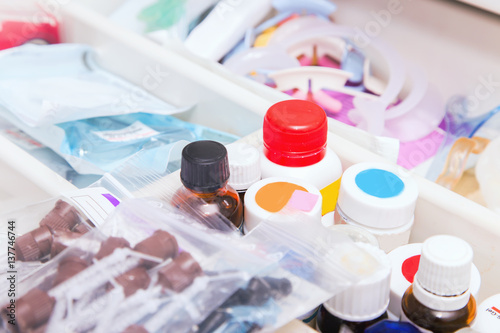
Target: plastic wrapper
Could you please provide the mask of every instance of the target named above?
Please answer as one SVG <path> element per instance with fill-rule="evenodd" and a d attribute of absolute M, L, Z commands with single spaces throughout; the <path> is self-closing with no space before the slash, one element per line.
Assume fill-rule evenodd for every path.
<path fill-rule="evenodd" d="M 181 221 L 184 217 L 163 207 L 156 207 L 144 201 L 129 201 L 122 204 L 104 225 L 84 235 L 79 241 L 70 246 L 59 256 L 45 265 L 18 285 L 18 291 L 16 321 L 22 330 L 43 328 L 48 332 L 63 332 L 69 330 L 73 332 L 122 332 L 134 324 L 142 326 L 147 332 L 187 332 L 198 321 L 205 317 L 254 275 L 268 265 L 268 260 L 253 255 L 237 244 L 238 240 L 224 235 L 224 241 L 210 237 L 203 231 Z M 33 297 L 40 300 L 33 303 Z"/>
<path fill-rule="evenodd" d="M 151 150 L 156 156 L 158 151 L 163 151 L 163 146 L 167 144 L 167 149 L 178 140 L 193 141 L 207 139 L 215 140 L 225 143 L 230 143 L 236 140 L 237 136 L 219 131 L 203 126 L 182 121 L 171 116 L 141 113 L 110 117 L 104 117 L 92 118 L 36 128 L 32 128 L 17 120 L 6 112 L 0 111 L 0 115 L 31 136 L 56 152 L 61 156 L 79 173 L 86 174 L 102 175 L 116 168 L 139 151 Z M 162 164 L 161 160 L 155 160 L 156 163 Z M 159 168 L 155 164 L 152 169 Z"/>
<path fill-rule="evenodd" d="M 500 106 L 486 112 L 479 114 L 473 112 L 468 106 L 468 99 L 460 95 L 450 97 L 446 107 L 446 114 L 442 126 L 445 131 L 445 136 L 441 143 L 437 152 L 426 174 L 426 178 L 432 181 L 436 181 L 441 174 L 446 172 L 446 162 L 449 157 L 453 146 L 458 139 L 463 138 L 470 138 L 477 137 L 492 140 L 500 136 L 500 117 L 498 114 L 500 111 Z M 474 167 L 478 159 L 475 155 L 467 156 L 467 158 L 459 163 L 455 163 L 454 167 L 458 169 L 455 164 L 461 164 L 460 169 L 468 169 Z"/>
<path fill-rule="evenodd" d="M 380 263 L 363 249 L 355 244 L 350 237 L 345 234 L 326 229 L 319 223 L 315 223 L 293 208 L 287 207 L 264 222 L 263 221 L 247 235 L 242 238 L 246 244 L 256 244 L 254 250 L 273 260 L 274 264 L 251 281 L 245 289 L 241 289 L 208 317 L 194 332 L 249 332 L 260 331 L 271 332 L 293 319 L 302 316 L 350 285 L 377 272 L 381 267 Z M 245 296 L 253 290 L 260 290 L 260 297 L 251 297 Z"/>
<path fill-rule="evenodd" d="M 16 319 L 22 329 L 40 329 L 47 332 L 122 332 L 136 324 L 147 332 L 247 332 L 259 330 L 273 330 L 320 304 L 358 280 L 377 270 L 377 262 L 354 244 L 347 236 L 326 230 L 319 224 L 303 223 L 300 214 L 283 212 L 270 221 L 263 222 L 244 238 L 235 233 L 207 232 L 206 226 L 189 220 L 190 216 L 182 214 L 168 204 L 158 200 L 130 199 L 122 202 L 104 224 L 81 237 L 53 259 L 18 284 L 17 312 Z M 6 313 L 3 313 L 4 325 L 8 328 Z M 2 304 L 9 300 L 1 299 Z"/>
<path fill-rule="evenodd" d="M 97 188 L 78 190 L 21 208 L 0 215 L 0 220 L 3 227 L 0 242 L 0 246 L 8 250 L 0 259 L 5 263 L 13 261 L 9 271 L 16 271 L 20 280 L 27 277 L 44 264 L 54 258 L 66 248 L 80 239 L 86 233 L 103 222 L 105 217 L 118 205 L 119 201 L 111 192 L 103 188 Z M 1 290 L 6 290 L 7 286 L 4 276 L 7 271 L 1 273 L 2 277 L 0 284 Z"/>
<path fill-rule="evenodd" d="M 84 213 L 73 205 L 68 198 L 59 197 L 28 206 L 18 210 L 2 214 L 0 218 L 5 231 L 0 242 L 2 247 L 9 250 L 2 255 L 1 262 L 8 263 L 9 269 L 2 273 L 0 287 L 2 291 L 7 291 L 8 285 L 5 277 L 8 271 L 16 271 L 19 278 L 23 279 L 46 262 L 54 257 L 90 230 L 93 224 Z"/>
<path fill-rule="evenodd" d="M 190 142 L 184 141 L 179 141 L 169 146 L 161 146 L 154 150 L 147 150 L 141 151 L 112 171 L 106 174 L 91 186 L 104 187 L 111 190 L 121 198 L 155 198 L 170 206 L 178 189 L 182 188 L 179 171 L 181 163 L 182 150 Z M 226 233 L 239 232 L 235 226 L 221 214 L 210 210 L 210 204 L 201 199 L 192 198 L 191 204 L 184 204 L 182 214 L 188 214 L 192 219 L 186 219 L 186 223 L 197 223 L 203 225 L 208 231 L 215 230 Z M 205 207 L 206 209 L 195 209 Z"/>
<path fill-rule="evenodd" d="M 0 73 L 0 104 L 25 124 L 29 126 L 40 126 L 93 117 L 107 116 L 141 112 L 164 114 L 172 114 L 187 110 L 194 105 L 176 106 L 167 103 L 155 97 L 144 89 L 134 85 L 100 68 L 94 59 L 94 51 L 90 46 L 77 44 L 59 44 L 57 45 L 26 45 L 1 52 Z"/>

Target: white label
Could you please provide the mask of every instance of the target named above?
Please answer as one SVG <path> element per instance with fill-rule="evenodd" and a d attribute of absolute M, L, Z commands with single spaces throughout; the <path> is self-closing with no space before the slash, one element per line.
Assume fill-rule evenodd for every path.
<path fill-rule="evenodd" d="M 92 132 L 97 135 L 101 138 L 107 141 L 114 142 L 122 142 L 140 139 L 154 136 L 160 133 L 138 121 L 129 126 L 125 128 L 119 130 L 99 131 Z"/>
<path fill-rule="evenodd" d="M 92 223 L 97 227 L 101 226 L 107 217 L 120 202 L 117 198 L 104 188 L 100 187 L 88 188 L 79 190 L 74 192 L 64 193 L 63 196 L 70 200 L 74 206 L 87 216 Z"/>
<path fill-rule="evenodd" d="M 401 316 L 400 321 L 403 322 L 408 322 L 417 327 L 420 332 L 427 333 L 433 333 L 431 332 L 433 331 L 422 328 L 414 323 L 409 319 L 407 317 L 404 311 L 401 311 Z"/>

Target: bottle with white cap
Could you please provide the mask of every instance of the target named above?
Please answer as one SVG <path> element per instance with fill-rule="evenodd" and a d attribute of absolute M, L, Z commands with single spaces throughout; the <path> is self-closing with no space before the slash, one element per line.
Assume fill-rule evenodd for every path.
<path fill-rule="evenodd" d="M 476 316 L 476 302 L 470 291 L 471 268 L 473 253 L 471 246 L 463 240 L 454 236 L 446 235 L 436 235 L 427 239 L 423 244 L 419 267 L 413 283 L 407 290 L 402 299 L 402 320 L 409 321 L 415 325 L 423 332 L 454 332 L 462 328 L 469 326 Z"/>
<path fill-rule="evenodd" d="M 375 273 L 353 285 L 347 289 L 337 294 L 321 306 L 317 318 L 317 331 L 325 333 L 348 332 L 363 332 L 368 327 L 382 320 L 387 319 L 387 308 L 389 303 L 390 281 L 390 277 L 391 269 L 389 260 L 385 252 L 370 244 L 366 243 L 356 243 L 371 255 L 379 261 L 380 267 Z"/>
<path fill-rule="evenodd" d="M 247 143 L 240 142 L 236 142 L 226 146 L 228 157 L 230 173 L 228 184 L 238 192 L 242 203 L 244 203 L 244 195 L 249 187 L 261 179 L 260 160 L 260 151 L 255 147 Z"/>
<path fill-rule="evenodd" d="M 407 244 L 414 221 L 414 212 L 418 195 L 418 188 L 416 183 L 409 174 L 396 166 L 388 164 L 367 162 L 356 164 L 346 169 L 341 179 L 339 195 L 334 217 L 335 224 L 347 224 L 362 227 L 372 233 L 377 239 L 382 250 L 389 252 L 399 246 Z"/>
<path fill-rule="evenodd" d="M 389 319 L 395 320 L 400 318 L 401 314 L 401 301 L 404 294 L 410 285 L 414 282 L 414 278 L 418 269 L 420 260 L 423 243 L 412 243 L 397 248 L 391 251 L 388 255 L 392 265 L 391 280 L 391 295 L 388 310 Z M 470 289 L 471 293 L 475 298 L 478 294 L 481 286 L 481 276 L 477 267 L 472 262 L 471 269 L 471 278 Z"/>

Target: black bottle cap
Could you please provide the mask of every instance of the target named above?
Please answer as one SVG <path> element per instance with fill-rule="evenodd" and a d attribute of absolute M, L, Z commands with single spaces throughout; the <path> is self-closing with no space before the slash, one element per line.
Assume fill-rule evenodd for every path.
<path fill-rule="evenodd" d="M 225 185 L 230 177 L 227 153 L 225 146 L 218 142 L 206 140 L 189 143 L 182 151 L 181 174 L 181 181 L 185 187 L 194 191 L 207 193 L 214 192 Z"/>

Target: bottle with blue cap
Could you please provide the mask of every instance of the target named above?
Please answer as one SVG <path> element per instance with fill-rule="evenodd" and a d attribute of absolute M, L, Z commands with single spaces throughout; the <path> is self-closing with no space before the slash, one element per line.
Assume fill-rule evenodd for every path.
<path fill-rule="evenodd" d="M 414 221 L 414 212 L 418 195 L 418 188 L 416 183 L 406 171 L 394 165 L 379 163 L 359 163 L 348 168 L 342 176 L 337 204 L 334 219 L 336 224 L 347 224 L 362 227 L 372 233 L 377 239 L 382 250 L 388 252 L 397 247 L 407 244 Z"/>

